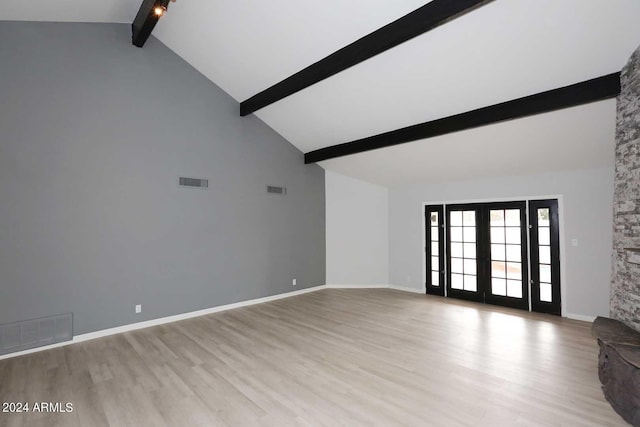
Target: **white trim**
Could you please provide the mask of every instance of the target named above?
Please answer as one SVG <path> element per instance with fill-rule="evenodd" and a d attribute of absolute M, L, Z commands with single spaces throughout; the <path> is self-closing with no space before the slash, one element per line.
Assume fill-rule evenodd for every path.
<path fill-rule="evenodd" d="M 569 319 L 583 321 L 592 323 L 595 320 L 596 316 L 585 315 L 569 313 L 567 313 L 563 316 Z"/>
<path fill-rule="evenodd" d="M 419 294 L 426 294 L 426 290 L 424 289 L 412 288 L 403 286 L 389 285 L 388 288 L 390 289 L 407 292 Z"/>
<path fill-rule="evenodd" d="M 542 200 L 558 198 L 559 194 L 554 195 L 536 195 L 516 197 L 505 197 L 474 199 L 462 199 L 458 200 L 438 201 L 434 201 L 422 202 L 422 212 L 424 215 L 424 206 L 431 205 L 437 205 L 466 204 L 476 204 L 485 203 L 500 202 L 523 201 L 538 200 Z"/>
<path fill-rule="evenodd" d="M 558 231 L 559 235 L 560 278 L 561 306 L 561 315 L 567 317 L 569 316 L 566 310 L 567 304 L 570 298 L 567 289 L 567 272 L 566 268 L 567 264 L 566 235 L 565 224 L 564 199 L 563 195 L 557 195 L 558 205 L 559 227 Z"/>
<path fill-rule="evenodd" d="M 421 294 L 425 294 L 425 289 L 421 289 L 402 286 L 398 286 L 389 284 L 327 284 L 324 288 L 331 289 L 392 289 L 412 293 Z"/>
<path fill-rule="evenodd" d="M 323 287 L 331 289 L 370 289 L 389 288 L 389 285 L 385 284 L 328 284 Z"/>
<path fill-rule="evenodd" d="M 78 343 L 117 334 L 169 323 L 210 314 L 229 310 L 264 303 L 290 297 L 320 290 L 325 288 L 325 285 L 318 286 L 275 295 L 228 304 L 190 312 L 184 313 L 116 327 L 74 336 L 72 340 L 2 355 L 0 355 L 0 360 L 6 359 Z"/>

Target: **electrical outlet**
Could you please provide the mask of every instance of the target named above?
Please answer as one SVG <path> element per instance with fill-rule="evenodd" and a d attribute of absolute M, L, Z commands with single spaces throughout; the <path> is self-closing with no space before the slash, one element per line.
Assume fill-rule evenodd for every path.
<path fill-rule="evenodd" d="M 292 282 L 292 286 L 297 286 L 297 279 L 293 279 Z"/>
<path fill-rule="evenodd" d="M 142 310 L 142 308 L 141 304 L 137 304 L 136 306 L 135 304 L 135 312 L 136 314 L 140 314 Z"/>

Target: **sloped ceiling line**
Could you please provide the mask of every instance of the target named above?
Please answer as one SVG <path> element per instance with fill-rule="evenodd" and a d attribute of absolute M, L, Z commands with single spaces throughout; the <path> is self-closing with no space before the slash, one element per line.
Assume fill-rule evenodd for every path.
<path fill-rule="evenodd" d="M 305 163 L 307 164 L 344 156 L 438 136 L 499 122 L 562 109 L 615 97 L 620 93 L 620 71 L 608 75 L 571 85 L 532 95 L 447 117 L 399 129 L 341 144 L 334 145 L 309 152 L 305 154 Z"/>
<path fill-rule="evenodd" d="M 409 40 L 433 29 L 494 0 L 434 0 L 408 14 L 344 47 L 287 78 L 240 103 L 240 115 L 245 116 L 349 68 Z"/>

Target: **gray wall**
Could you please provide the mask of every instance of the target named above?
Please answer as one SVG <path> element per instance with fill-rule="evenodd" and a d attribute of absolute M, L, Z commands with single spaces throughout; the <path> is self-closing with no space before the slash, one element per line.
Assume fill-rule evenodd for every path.
<path fill-rule="evenodd" d="M 610 270 L 612 225 L 613 172 L 612 168 L 549 173 L 532 176 L 506 177 L 459 182 L 435 183 L 394 188 L 389 191 L 389 272 L 391 285 L 420 289 L 424 288 L 424 218 L 423 203 L 535 198 L 550 196 L 560 196 L 561 236 L 562 301 L 564 314 L 585 319 L 609 313 L 609 274 Z M 571 239 L 578 239 L 578 247 L 571 246 Z"/>
<path fill-rule="evenodd" d="M 640 331 L 640 251 L 640 200 L 640 47 L 633 55 L 622 71 L 621 82 L 621 92 L 617 100 L 616 151 L 613 235 L 613 259 L 611 301 L 611 313 L 613 317 Z"/>
<path fill-rule="evenodd" d="M 238 103 L 153 37 L 142 50 L 131 46 L 129 25 L 0 22 L 0 323 L 66 312 L 75 313 L 75 334 L 325 284 L 325 216 L 324 174 L 320 166 L 303 164 L 303 154 L 254 116 L 240 118 Z M 178 175 L 209 178 L 209 191 L 177 188 Z M 267 195 L 265 184 L 286 185 L 287 197 Z M 143 314 L 134 315 L 134 304 L 143 303 Z M 298 287 L 292 288 L 291 279 L 298 279 Z"/>

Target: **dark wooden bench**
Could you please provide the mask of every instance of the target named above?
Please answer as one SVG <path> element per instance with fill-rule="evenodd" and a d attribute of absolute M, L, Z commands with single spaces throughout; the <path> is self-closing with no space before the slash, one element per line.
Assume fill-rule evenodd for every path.
<path fill-rule="evenodd" d="M 640 426 L 640 333 L 616 320 L 603 317 L 599 317 L 592 323 L 592 333 L 597 339 L 600 350 L 598 372 L 605 397 L 616 411 L 628 422 L 635 426 Z"/>

